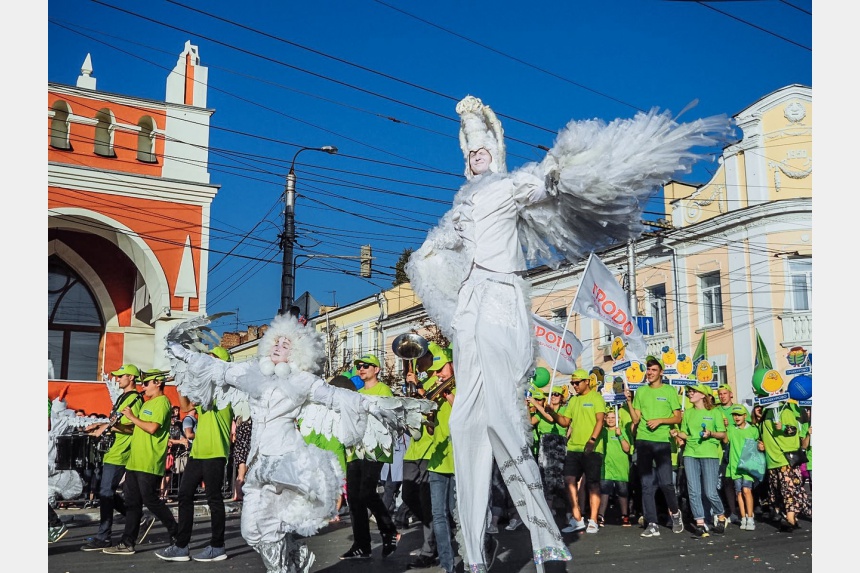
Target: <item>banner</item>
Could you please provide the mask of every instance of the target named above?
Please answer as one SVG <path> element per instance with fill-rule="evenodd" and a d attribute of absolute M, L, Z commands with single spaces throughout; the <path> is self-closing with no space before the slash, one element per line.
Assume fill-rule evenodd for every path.
<path fill-rule="evenodd" d="M 576 360 L 583 351 L 583 343 L 570 331 L 565 331 L 562 338 L 563 329 L 551 321 L 537 315 L 533 313 L 534 327 L 534 335 L 538 343 L 541 358 L 549 365 L 550 369 L 555 368 L 558 373 L 569 375 L 576 370 Z"/>
<path fill-rule="evenodd" d="M 626 358 L 644 361 L 647 353 L 647 347 L 643 336 L 638 327 L 634 317 L 630 313 L 627 294 L 615 279 L 610 270 L 592 252 L 587 263 L 577 292 L 572 305 L 572 310 L 584 317 L 596 319 L 607 325 L 612 333 L 621 336 L 626 346 Z"/>

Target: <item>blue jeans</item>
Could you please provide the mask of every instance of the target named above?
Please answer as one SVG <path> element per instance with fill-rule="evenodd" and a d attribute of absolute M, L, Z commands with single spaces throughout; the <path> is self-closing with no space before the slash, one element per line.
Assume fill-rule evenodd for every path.
<path fill-rule="evenodd" d="M 445 474 L 429 471 L 429 481 L 432 510 L 432 520 L 440 566 L 449 573 L 454 571 L 454 553 L 452 543 L 453 536 L 450 525 L 450 519 L 456 515 L 456 482 L 453 474 Z"/>
<path fill-rule="evenodd" d="M 703 494 L 708 500 L 714 515 L 724 515 L 724 507 L 718 491 L 721 482 L 719 476 L 720 460 L 715 458 L 697 458 L 684 456 L 684 465 L 686 473 L 689 499 L 693 518 L 697 520 L 704 520 L 706 516 L 703 505 Z"/>
<path fill-rule="evenodd" d="M 104 541 L 111 541 L 113 518 L 114 509 L 123 515 L 126 513 L 124 501 L 122 497 L 116 494 L 116 490 L 125 473 L 125 467 L 107 463 L 103 464 L 99 493 L 99 501 L 100 519 L 99 528 L 95 538 Z"/>

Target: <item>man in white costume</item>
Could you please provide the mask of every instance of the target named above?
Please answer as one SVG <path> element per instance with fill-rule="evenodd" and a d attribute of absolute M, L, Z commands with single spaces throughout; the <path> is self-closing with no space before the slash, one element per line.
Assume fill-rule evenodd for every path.
<path fill-rule="evenodd" d="M 531 429 L 524 403 L 524 392 L 533 369 L 534 357 L 532 330 L 526 303 L 528 286 L 521 276 L 527 268 L 517 232 L 517 215 L 522 206 L 548 198 L 544 181 L 528 173 L 506 174 L 501 125 L 492 110 L 471 95 L 460 102 L 456 108 L 461 117 L 460 142 L 466 161 L 467 183 L 457 195 L 450 217 L 455 231 L 470 259 L 467 276 L 460 289 L 453 322 L 454 362 L 457 374 L 457 397 L 451 410 L 450 425 L 457 482 L 458 512 L 464 540 L 465 558 L 472 573 L 486 571 L 494 559 L 494 546 L 485 546 L 486 517 L 494 457 L 521 517 L 529 528 L 536 565 L 548 560 L 572 559 L 543 495 L 539 468 L 530 450 Z"/>

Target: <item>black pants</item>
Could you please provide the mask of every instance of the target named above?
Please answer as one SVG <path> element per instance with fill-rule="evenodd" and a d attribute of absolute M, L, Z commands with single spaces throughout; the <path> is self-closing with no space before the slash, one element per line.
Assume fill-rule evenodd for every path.
<path fill-rule="evenodd" d="M 183 548 L 188 546 L 191 539 L 194 515 L 194 499 L 197 487 L 202 481 L 205 489 L 205 494 L 211 517 L 211 546 L 218 548 L 224 547 L 226 515 L 222 490 L 225 476 L 226 458 L 203 459 L 190 458 L 181 477 L 178 494 L 178 530 L 176 536 L 176 545 Z"/>
<path fill-rule="evenodd" d="M 63 523 L 54 509 L 48 503 L 48 527 L 60 527 Z"/>
<path fill-rule="evenodd" d="M 403 472 L 402 495 L 403 501 L 412 513 L 418 517 L 422 524 L 424 542 L 420 552 L 422 556 L 434 556 L 437 552 L 433 521 L 432 506 L 428 467 L 429 459 L 404 460 Z"/>
<path fill-rule="evenodd" d="M 121 542 L 130 547 L 134 547 L 139 535 L 141 518 L 143 514 L 143 505 L 147 507 L 154 516 L 158 518 L 168 531 L 172 543 L 177 534 L 178 526 L 173 514 L 159 495 L 162 476 L 143 472 L 126 470 L 123 491 L 126 508 L 126 520 Z"/>
<path fill-rule="evenodd" d="M 674 484 L 672 478 L 671 444 L 667 442 L 655 442 L 643 440 L 635 440 L 635 446 L 637 453 L 637 467 L 640 478 L 643 513 L 646 524 L 651 523 L 658 523 L 658 516 L 656 504 L 656 492 L 658 488 L 663 492 L 669 511 L 674 514 L 679 508 Z"/>
<path fill-rule="evenodd" d="M 375 517 L 380 533 L 385 537 L 394 537 L 397 533 L 396 528 L 389 513 L 377 491 L 377 485 L 379 481 L 383 462 L 357 459 L 347 463 L 347 498 L 350 511 L 354 541 L 353 546 L 370 553 L 371 545 L 368 511 Z"/>

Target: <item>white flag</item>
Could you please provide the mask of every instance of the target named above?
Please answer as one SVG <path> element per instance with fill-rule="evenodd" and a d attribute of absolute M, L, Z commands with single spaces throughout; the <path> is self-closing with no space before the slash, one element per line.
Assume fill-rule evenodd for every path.
<path fill-rule="evenodd" d="M 577 292 L 572 305 L 572 310 L 582 316 L 598 320 L 607 325 L 612 333 L 621 336 L 627 346 L 626 355 L 632 359 L 644 360 L 647 350 L 643 335 L 629 309 L 627 294 L 615 279 L 611 272 L 593 252 L 587 263 Z"/>
<path fill-rule="evenodd" d="M 533 313 L 535 339 L 537 339 L 541 358 L 559 373 L 570 375 L 576 370 L 576 360 L 583 350 L 583 345 L 572 331 L 565 331 L 562 337 L 562 329 L 556 324 Z"/>

